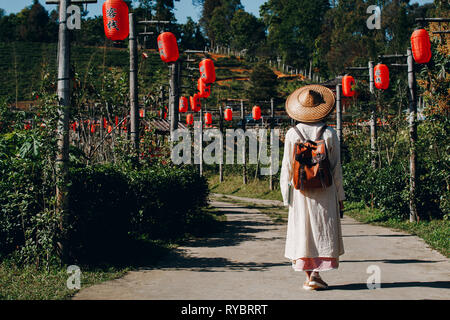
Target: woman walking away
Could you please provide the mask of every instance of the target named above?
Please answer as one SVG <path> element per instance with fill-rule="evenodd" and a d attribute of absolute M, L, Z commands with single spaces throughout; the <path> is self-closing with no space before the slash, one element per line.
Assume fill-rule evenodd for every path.
<path fill-rule="evenodd" d="M 286 102 L 286 113 L 292 118 L 300 122 L 286 133 L 285 144 L 280 180 L 281 191 L 284 202 L 289 208 L 287 235 L 285 249 L 285 257 L 291 260 L 293 269 L 297 271 L 305 271 L 306 279 L 302 287 L 306 290 L 326 289 L 328 285 L 320 277 L 319 272 L 330 270 L 338 268 L 340 255 L 344 254 L 344 250 L 340 219 L 340 212 L 343 208 L 343 202 L 345 196 L 342 184 L 342 170 L 340 160 L 340 144 L 335 130 L 325 125 L 324 120 L 334 110 L 335 100 L 333 92 L 328 88 L 318 85 L 309 85 L 298 89 L 289 96 Z"/>

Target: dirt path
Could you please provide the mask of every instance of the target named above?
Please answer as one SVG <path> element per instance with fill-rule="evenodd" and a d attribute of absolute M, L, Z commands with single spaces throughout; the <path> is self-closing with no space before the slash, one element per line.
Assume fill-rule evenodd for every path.
<path fill-rule="evenodd" d="M 191 242 L 170 254 L 156 267 L 131 272 L 122 278 L 81 290 L 73 299 L 160 299 L 164 300 L 181 299 L 230 300 L 311 299 L 450 299 L 450 260 L 428 247 L 422 240 L 414 236 L 380 227 L 362 224 L 348 217 L 342 220 L 345 247 L 346 253 L 342 256 L 339 269 L 321 274 L 331 287 L 328 291 L 306 292 L 300 287 L 304 279 L 304 274 L 293 271 L 289 262 L 284 257 L 285 225 L 274 224 L 267 216 L 255 210 L 227 202 L 213 201 L 213 205 L 226 214 L 227 218 L 225 232 L 214 237 Z M 367 279 L 372 275 L 366 272 L 369 266 L 380 269 L 381 288 L 373 290 L 367 289 Z"/>

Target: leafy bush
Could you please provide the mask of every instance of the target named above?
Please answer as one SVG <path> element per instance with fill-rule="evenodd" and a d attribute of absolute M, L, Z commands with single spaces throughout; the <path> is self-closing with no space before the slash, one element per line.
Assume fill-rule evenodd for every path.
<path fill-rule="evenodd" d="M 42 115 L 46 117 L 45 125 L 25 130 L 23 122 L 26 115 L 22 112 L 12 112 L 6 103 L 0 103 L 0 114 L 3 122 L 0 121 L 0 173 L 3 177 L 0 181 L 0 259 L 13 253 L 17 260 L 23 263 L 34 263 L 39 265 L 44 261 L 48 266 L 55 254 L 55 246 L 53 242 L 57 235 L 58 217 L 54 210 L 54 176 L 53 157 L 56 144 L 53 128 L 56 111 L 52 106 L 44 107 L 40 110 Z M 35 115 L 32 120 L 37 124 L 43 121 Z"/>
<path fill-rule="evenodd" d="M 99 165 L 76 169 L 70 171 L 69 207 L 70 211 L 65 219 L 65 237 L 72 260 L 79 262 L 94 262 L 105 260 L 110 261 L 124 249 L 128 243 L 128 232 L 130 228 L 131 211 L 135 210 L 134 204 L 135 202 L 126 176 L 110 165 Z"/>
<path fill-rule="evenodd" d="M 405 171 L 405 167 L 398 163 L 378 169 L 372 169 L 369 163 L 361 161 L 355 161 L 343 165 L 344 183 L 344 188 L 347 200 L 357 202 L 363 201 L 367 205 L 372 205 L 384 211 L 388 211 L 391 216 L 398 218 L 406 218 L 409 213 L 407 195 L 407 191 L 408 175 Z"/>
<path fill-rule="evenodd" d="M 137 210 L 133 213 L 132 222 L 132 227 L 133 233 L 143 235 L 153 239 L 173 239 L 181 237 L 188 231 L 189 224 L 188 223 L 192 217 L 200 213 L 201 209 L 206 206 L 209 192 L 207 181 L 204 177 L 200 177 L 196 171 L 191 166 L 181 167 L 175 167 L 159 165 L 137 171 L 132 171 L 127 173 L 131 183 L 131 187 L 136 198 Z"/>

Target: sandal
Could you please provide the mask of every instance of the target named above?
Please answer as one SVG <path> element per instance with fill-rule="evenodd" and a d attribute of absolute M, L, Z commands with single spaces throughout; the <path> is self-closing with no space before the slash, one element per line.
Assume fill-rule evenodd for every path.
<path fill-rule="evenodd" d="M 320 276 L 311 276 L 309 283 L 309 286 L 315 289 L 324 289 L 328 288 L 328 284 L 322 280 Z"/>
<path fill-rule="evenodd" d="M 308 279 L 306 279 L 303 285 L 303 289 L 308 291 L 315 290 L 315 288 L 310 285 L 310 280 Z"/>

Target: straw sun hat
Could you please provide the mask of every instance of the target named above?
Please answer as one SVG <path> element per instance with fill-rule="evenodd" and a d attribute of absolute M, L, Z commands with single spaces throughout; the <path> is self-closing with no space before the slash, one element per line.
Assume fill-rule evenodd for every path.
<path fill-rule="evenodd" d="M 309 123 L 319 122 L 325 118 L 333 111 L 335 103 L 335 96 L 331 90 L 321 85 L 307 85 L 296 90 L 290 95 L 286 101 L 286 110 L 289 116 L 297 121 Z"/>

